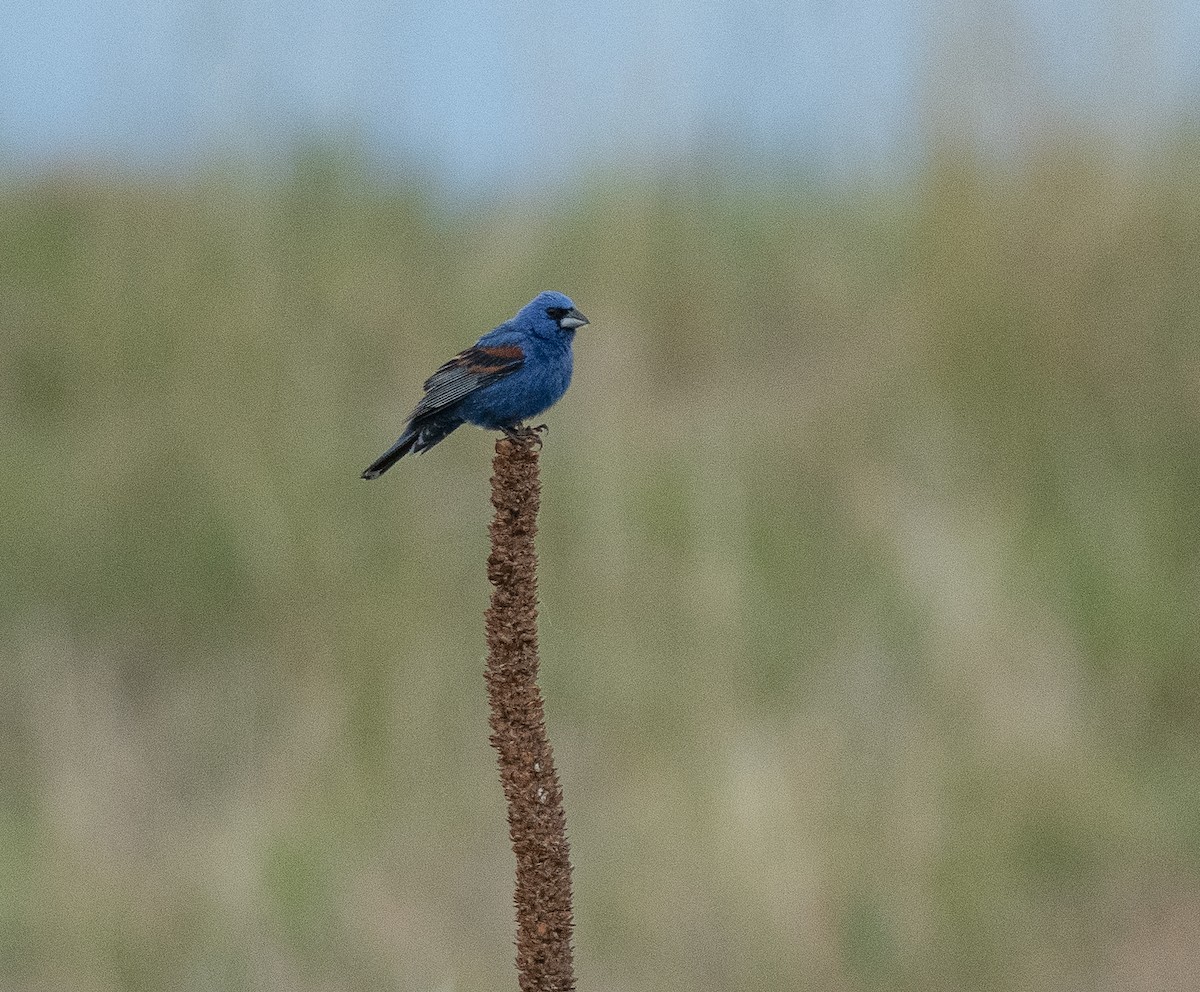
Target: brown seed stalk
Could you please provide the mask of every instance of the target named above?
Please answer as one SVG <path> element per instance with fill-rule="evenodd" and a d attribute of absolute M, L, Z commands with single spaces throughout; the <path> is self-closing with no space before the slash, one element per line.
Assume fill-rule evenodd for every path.
<path fill-rule="evenodd" d="M 486 619 L 488 657 L 485 678 L 489 695 L 491 744 L 497 750 L 501 781 L 507 804 L 510 837 L 516 858 L 517 968 L 521 992 L 570 992 L 575 989 L 571 941 L 573 929 L 571 871 L 561 790 L 545 725 L 543 701 L 536 680 L 538 671 L 536 519 L 540 501 L 538 440 L 531 434 L 528 440 L 498 439 L 492 481 L 493 518 L 487 576 L 493 587 Z"/>

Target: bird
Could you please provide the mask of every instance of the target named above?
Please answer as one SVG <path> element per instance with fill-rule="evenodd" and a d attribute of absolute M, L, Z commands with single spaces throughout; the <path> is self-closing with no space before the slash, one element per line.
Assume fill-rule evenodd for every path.
<path fill-rule="evenodd" d="M 512 439 L 522 439 L 545 427 L 524 428 L 524 422 L 550 408 L 562 397 L 571 382 L 573 367 L 573 342 L 577 330 L 590 323 L 566 294 L 544 290 L 515 314 L 436 370 L 424 383 L 424 394 L 409 415 L 402 435 L 362 472 L 361 478 L 373 481 L 406 455 L 424 452 L 438 444 L 464 423 L 502 432 Z"/>

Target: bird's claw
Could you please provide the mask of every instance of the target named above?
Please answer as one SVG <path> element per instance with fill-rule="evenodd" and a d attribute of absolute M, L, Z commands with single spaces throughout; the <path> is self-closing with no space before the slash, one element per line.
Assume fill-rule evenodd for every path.
<path fill-rule="evenodd" d="M 548 432 L 548 427 L 545 423 L 534 426 L 504 427 L 500 428 L 507 438 L 515 443 L 525 446 L 535 444 L 540 451 L 544 443 L 542 433 Z"/>

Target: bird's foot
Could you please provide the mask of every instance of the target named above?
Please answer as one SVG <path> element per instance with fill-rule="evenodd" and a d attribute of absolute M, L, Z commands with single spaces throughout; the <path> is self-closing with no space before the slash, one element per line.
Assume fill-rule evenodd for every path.
<path fill-rule="evenodd" d="M 536 444 L 539 450 L 544 444 L 541 434 L 548 431 L 548 427 L 545 423 L 534 426 L 501 427 L 501 429 L 507 438 L 515 443 L 525 446 Z"/>

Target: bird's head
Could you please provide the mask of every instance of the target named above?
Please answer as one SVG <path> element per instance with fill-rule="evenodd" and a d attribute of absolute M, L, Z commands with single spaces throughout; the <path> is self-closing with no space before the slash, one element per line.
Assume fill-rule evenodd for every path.
<path fill-rule="evenodd" d="M 520 311 L 517 317 L 527 319 L 536 327 L 567 333 L 572 333 L 590 321 L 577 309 L 571 299 L 562 293 L 551 291 L 543 291 Z"/>

